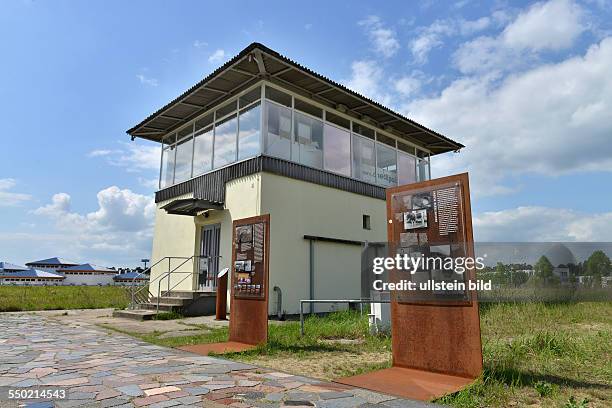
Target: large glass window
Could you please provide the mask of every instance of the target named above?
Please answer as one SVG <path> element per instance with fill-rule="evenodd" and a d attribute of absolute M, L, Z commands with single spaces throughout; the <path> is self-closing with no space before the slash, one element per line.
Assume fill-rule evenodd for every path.
<path fill-rule="evenodd" d="M 307 113 L 311 115 L 322 119 L 323 117 L 323 111 L 322 109 L 301 100 L 295 97 L 294 102 L 294 108 L 299 111 Z"/>
<path fill-rule="evenodd" d="M 393 186 L 397 185 L 397 175 L 396 150 L 380 143 L 376 143 L 377 169 L 377 184 L 384 186 Z"/>
<path fill-rule="evenodd" d="M 212 115 L 196 121 L 195 128 L 194 155 L 193 174 L 196 175 L 212 170 L 213 135 Z"/>
<path fill-rule="evenodd" d="M 314 101 L 303 100 L 269 86 L 264 86 L 266 99 L 261 98 L 262 87 L 256 87 L 234 99 L 227 100 L 214 111 L 178 131 L 170 134 L 163 140 L 159 188 L 165 188 L 193 177 L 235 162 L 257 156 L 262 153 L 303 164 L 310 167 L 323 169 L 386 187 L 431 179 L 428 153 L 383 132 L 378 132 L 368 125 L 364 126 L 341 115 L 317 106 Z"/>
<path fill-rule="evenodd" d="M 329 112 L 326 112 L 326 121 L 332 123 L 350 130 L 351 126 L 351 122 L 347 119 Z"/>
<path fill-rule="evenodd" d="M 242 108 L 260 99 L 261 97 L 261 89 L 262 88 L 258 87 L 254 89 L 243 95 L 239 98 L 239 107 Z"/>
<path fill-rule="evenodd" d="M 265 97 L 268 99 L 288 107 L 291 107 L 291 95 L 287 94 L 272 87 L 266 86 L 265 91 Z"/>
<path fill-rule="evenodd" d="M 193 145 L 193 140 L 192 135 L 182 140 L 177 143 L 176 152 L 176 157 L 175 172 L 174 183 L 178 183 L 187 179 L 191 178 Z"/>
<path fill-rule="evenodd" d="M 408 154 L 402 152 L 398 152 L 398 179 L 399 185 L 409 184 L 417 181 L 416 174 L 416 166 L 415 157 Z"/>
<path fill-rule="evenodd" d="M 236 161 L 236 148 L 237 126 L 237 120 L 236 116 L 231 116 L 215 124 L 214 149 L 213 164 L 214 168 L 218 168 L 232 162 Z"/>
<path fill-rule="evenodd" d="M 354 135 L 353 138 L 353 177 L 369 183 L 376 183 L 376 167 L 375 148 L 374 141 Z"/>
<path fill-rule="evenodd" d="M 288 160 L 291 158 L 291 109 L 282 107 L 270 102 L 266 102 L 266 118 L 267 130 L 265 140 L 265 152 L 269 155 L 274 156 Z"/>
<path fill-rule="evenodd" d="M 325 124 L 324 131 L 324 157 L 325 169 L 334 172 L 350 176 L 351 169 L 350 166 L 351 159 L 350 152 L 350 132 L 331 125 Z"/>
<path fill-rule="evenodd" d="M 162 170 L 160 187 L 163 188 L 167 187 L 173 184 L 174 180 L 174 173 L 175 151 L 175 146 L 169 146 L 163 150 L 162 155 Z"/>
<path fill-rule="evenodd" d="M 353 132 L 374 140 L 375 138 L 375 134 L 374 130 L 370 128 L 357 123 L 353 122 Z"/>
<path fill-rule="evenodd" d="M 235 100 L 217 109 L 216 114 L 216 118 L 217 120 L 221 119 L 230 114 L 235 112 L 237 108 L 237 101 Z"/>
<path fill-rule="evenodd" d="M 261 118 L 261 109 L 260 104 L 256 104 L 240 112 L 239 117 L 238 155 L 239 160 L 255 156 L 260 153 L 260 140 Z"/>
<path fill-rule="evenodd" d="M 295 138 L 293 154 L 293 160 L 305 165 L 317 168 L 323 168 L 323 122 L 295 111 L 294 116 L 294 126 Z"/>
<path fill-rule="evenodd" d="M 418 159 L 417 167 L 418 177 L 418 181 L 425 181 L 430 179 L 430 173 L 429 162 L 428 160 L 423 158 L 424 159 Z"/>

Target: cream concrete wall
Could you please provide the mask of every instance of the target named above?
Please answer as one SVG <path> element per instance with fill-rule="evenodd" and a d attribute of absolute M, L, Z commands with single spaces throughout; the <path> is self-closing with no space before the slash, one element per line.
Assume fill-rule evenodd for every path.
<path fill-rule="evenodd" d="M 196 252 L 196 229 L 193 217 L 167 214 L 161 207 L 176 199 L 188 198 L 192 195 L 187 195 L 157 203 L 151 263 L 154 264 L 164 257 L 192 257 Z M 156 295 L 159 283 L 162 290 L 169 288 L 167 278 L 159 279 L 159 276 L 167 272 L 169 268 L 173 269 L 178 267 L 177 272 L 172 275 L 170 281 L 170 286 L 179 285 L 173 290 L 192 290 L 193 282 L 193 277 L 188 277 L 188 273 L 193 273 L 193 262 L 188 262 L 180 268 L 179 266 L 184 260 L 174 259 L 169 262 L 165 260 L 152 268 L 150 280 L 150 292 Z"/>
<path fill-rule="evenodd" d="M 231 258 L 232 220 L 254 216 L 260 214 L 260 174 L 254 174 L 230 181 L 226 185 L 225 209 L 209 211 L 208 216 L 200 215 L 194 217 L 179 215 L 170 215 L 160 208 L 173 200 L 162 202 L 157 205 L 152 254 L 151 259 L 153 263 L 167 256 L 173 256 L 188 257 L 200 254 L 201 227 L 210 224 L 221 224 L 220 239 L 220 252 L 221 258 L 219 264 L 220 269 L 231 266 Z M 170 287 L 177 285 L 173 290 L 180 290 L 189 291 L 196 290 L 196 272 L 194 262 L 190 261 L 182 266 L 171 276 Z M 156 294 L 159 281 L 155 278 L 168 271 L 168 262 L 166 261 L 153 268 L 151 276 L 151 292 Z M 181 264 L 182 260 L 172 260 L 170 267 L 174 268 Z M 161 290 L 167 289 L 168 280 L 164 278 L 161 282 Z M 182 196 L 172 199 L 187 198 L 191 196 Z M 191 277 L 186 276 L 191 273 Z"/>
<path fill-rule="evenodd" d="M 152 262 L 167 256 L 190 256 L 199 254 L 201 227 L 208 224 L 221 224 L 220 251 L 220 270 L 231 265 L 232 220 L 270 213 L 270 244 L 269 315 L 276 314 L 276 295 L 273 290 L 274 286 L 279 286 L 283 294 L 282 308 L 286 314 L 299 314 L 299 299 L 309 299 L 309 242 L 302 237 L 309 235 L 349 240 L 377 242 L 386 240 L 386 208 L 385 201 L 268 173 L 260 173 L 227 182 L 225 210 L 208 212 L 208 217 L 201 215 L 194 217 L 169 215 L 159 208 L 168 202 L 159 203 L 156 218 Z M 332 298 L 354 298 L 360 296 L 360 247 L 334 243 L 314 242 L 315 266 L 315 299 Z M 196 290 L 192 263 L 180 269 L 190 271 L 194 278 L 185 280 L 174 290 Z M 371 215 L 371 230 L 363 230 L 362 225 L 362 214 Z M 151 280 L 167 268 L 167 264 L 153 269 Z M 332 311 L 332 305 L 317 305 L 316 311 Z M 180 279 L 178 274 L 171 282 L 172 286 Z M 347 307 L 336 305 L 336 310 Z M 163 289 L 168 283 L 164 280 Z"/>
<path fill-rule="evenodd" d="M 196 235 L 196 250 L 199 255 L 199 245 L 201 237 L 202 227 L 206 225 L 220 224 L 220 251 L 219 270 L 231 266 L 232 252 L 232 224 L 233 220 L 245 218 L 260 215 L 260 204 L 261 178 L 260 174 L 254 174 L 230 181 L 226 185 L 225 208 L 223 211 L 209 211 L 208 216 L 202 215 L 195 217 L 195 224 L 197 228 Z M 228 283 L 228 298 L 227 307 L 229 312 L 229 289 L 232 285 Z"/>
<path fill-rule="evenodd" d="M 386 206 L 385 201 L 315 184 L 266 173 L 261 174 L 261 214 L 270 213 L 270 251 L 269 314 L 275 314 L 276 298 L 272 288 L 279 285 L 283 295 L 282 308 L 288 314 L 299 313 L 299 299 L 309 299 L 309 242 L 304 239 L 304 235 L 310 235 L 349 240 L 377 242 L 386 240 Z M 333 243 L 315 242 L 315 299 L 332 298 L 352 298 L 360 296 L 360 247 Z M 371 230 L 363 230 L 362 225 L 362 214 L 371 215 Z M 314 310 L 321 311 L 332 310 L 330 305 L 320 305 Z"/>

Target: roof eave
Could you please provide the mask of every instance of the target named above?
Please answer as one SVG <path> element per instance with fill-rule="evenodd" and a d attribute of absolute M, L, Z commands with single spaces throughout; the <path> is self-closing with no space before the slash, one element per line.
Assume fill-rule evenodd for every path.
<path fill-rule="evenodd" d="M 255 42 L 244 49 L 234 57 L 173 100 L 152 114 L 135 126 L 126 131 L 133 141 L 136 137 L 155 142 L 160 142 L 160 137 L 170 132 L 175 128 L 182 126 L 181 122 L 162 131 L 136 132 L 177 105 L 182 101 L 195 93 L 224 72 L 240 62 L 255 50 L 262 52 L 283 64 L 288 64 L 294 69 L 298 70 L 332 87 L 380 110 L 400 121 L 406 122 L 428 134 L 438 139 L 442 143 L 447 143 L 447 146 L 437 147 L 438 151 L 435 149 L 424 147 L 431 151 L 433 155 L 453 151 L 458 151 L 466 146 L 451 139 L 408 118 L 375 101 L 368 98 L 286 57 L 262 44 Z M 259 79 L 264 79 L 266 75 L 261 75 Z"/>

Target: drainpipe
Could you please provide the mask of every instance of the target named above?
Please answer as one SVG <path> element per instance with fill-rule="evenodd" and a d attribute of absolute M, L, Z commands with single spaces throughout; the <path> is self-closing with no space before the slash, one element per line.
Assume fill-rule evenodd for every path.
<path fill-rule="evenodd" d="M 309 299 L 314 301 L 314 240 L 310 238 L 309 243 Z M 310 302 L 309 307 L 309 313 L 312 314 L 314 313 L 314 304 Z"/>
<path fill-rule="evenodd" d="M 274 286 L 273 291 L 278 294 L 277 295 L 276 305 L 277 313 L 277 317 L 279 320 L 283 320 L 282 303 L 282 292 L 279 286 Z"/>

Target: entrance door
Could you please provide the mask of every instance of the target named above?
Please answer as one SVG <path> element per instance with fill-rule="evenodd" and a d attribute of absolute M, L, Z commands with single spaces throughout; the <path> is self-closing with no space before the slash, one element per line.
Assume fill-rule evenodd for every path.
<path fill-rule="evenodd" d="M 217 275 L 219 270 L 220 227 L 220 224 L 216 224 L 212 225 L 207 225 L 202 227 L 200 256 L 199 263 L 198 290 L 203 291 L 215 291 Z"/>

